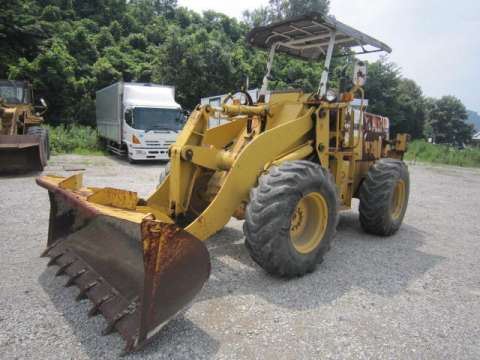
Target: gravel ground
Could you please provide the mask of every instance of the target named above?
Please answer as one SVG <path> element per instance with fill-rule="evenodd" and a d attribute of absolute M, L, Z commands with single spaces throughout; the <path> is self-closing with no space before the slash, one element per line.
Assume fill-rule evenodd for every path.
<path fill-rule="evenodd" d="M 334 247 L 315 273 L 300 279 L 288 281 L 272 278 L 253 263 L 244 247 L 241 222 L 232 220 L 227 227 L 208 242 L 213 265 L 211 278 L 188 311 L 170 322 L 149 347 L 125 359 L 188 359 L 207 358 L 230 359 L 346 359 L 397 358 L 428 359 L 480 359 L 480 205 L 480 171 L 467 169 L 410 165 L 412 186 L 409 209 L 403 227 L 394 237 L 384 239 L 366 235 L 361 231 L 356 210 L 342 214 Z M 49 208 L 47 192 L 34 184 L 34 176 L 0 177 L 0 358 L 8 359 L 116 359 L 124 343 L 118 335 L 99 336 L 105 324 L 101 316 L 90 319 L 86 315 L 90 305 L 88 301 L 75 302 L 76 288 L 63 288 L 66 278 L 54 276 L 55 268 L 46 268 L 47 259 L 38 258 L 46 243 Z M 113 158 L 69 156 L 52 158 L 46 173 L 71 174 L 71 170 L 85 168 L 88 185 L 109 186 L 135 190 L 145 196 L 156 184 L 160 164 L 131 165 Z"/>

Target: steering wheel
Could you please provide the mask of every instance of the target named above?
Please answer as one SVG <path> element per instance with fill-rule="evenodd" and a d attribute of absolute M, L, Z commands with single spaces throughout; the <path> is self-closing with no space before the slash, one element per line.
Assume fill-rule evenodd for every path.
<path fill-rule="evenodd" d="M 245 103 L 241 103 L 241 105 L 253 106 L 254 105 L 253 100 L 249 93 L 243 90 L 241 90 L 234 93 L 232 95 L 232 93 L 227 96 L 222 102 L 224 104 L 226 104 L 229 100 L 233 100 L 234 99 L 234 95 L 241 94 L 245 95 Z"/>

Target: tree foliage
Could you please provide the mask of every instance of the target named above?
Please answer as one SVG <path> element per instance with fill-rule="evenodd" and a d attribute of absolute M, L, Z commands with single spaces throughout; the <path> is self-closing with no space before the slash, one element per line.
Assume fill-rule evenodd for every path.
<path fill-rule="evenodd" d="M 102 0 L 96 1 L 68 0 L 1 0 L 0 23 L 0 78 L 25 79 L 32 81 L 38 97 L 44 97 L 49 104 L 48 121 L 53 124 L 83 123 L 95 125 L 95 91 L 117 81 L 154 82 L 176 86 L 178 100 L 183 107 L 191 109 L 199 102 L 200 97 L 230 92 L 241 88 L 249 78 L 250 87 L 260 87 L 265 71 L 266 54 L 248 46 L 244 38 L 252 26 L 314 11 L 327 14 L 330 0 L 270 0 L 269 5 L 246 13 L 242 22 L 211 10 L 200 14 L 177 5 L 177 0 Z M 449 98 L 433 101 L 424 98 L 420 87 L 413 81 L 402 78 L 400 68 L 384 59 L 369 65 L 369 77 L 366 88 L 366 94 L 370 101 L 370 111 L 390 116 L 393 132 L 408 132 L 414 137 L 423 137 L 425 126 L 440 141 L 451 142 L 467 136 L 468 130 L 462 124 L 464 114 L 459 103 Z M 323 65 L 304 62 L 279 55 L 274 63 L 271 85 L 272 89 L 298 88 L 309 92 L 317 89 Z M 353 56 L 333 59 L 331 85 L 338 88 L 344 74 L 343 69 L 351 67 Z"/>
<path fill-rule="evenodd" d="M 421 88 L 412 80 L 402 78 L 400 70 L 395 64 L 388 62 L 384 57 L 377 62 L 370 64 L 368 74 L 368 80 L 365 87 L 366 96 L 370 101 L 369 111 L 389 117 L 391 121 L 391 129 L 393 134 L 405 132 L 410 134 L 414 138 L 418 138 L 422 137 L 426 118 L 425 103 Z"/>
<path fill-rule="evenodd" d="M 465 122 L 468 118 L 467 110 L 463 104 L 458 98 L 451 96 L 445 96 L 437 100 L 431 100 L 431 103 L 428 115 L 427 129 L 427 134 L 433 139 L 435 143 L 442 143 L 458 145 L 460 146 L 471 141 L 474 130 L 474 126 Z"/>
<path fill-rule="evenodd" d="M 330 0 L 269 0 L 269 4 L 265 7 L 261 7 L 252 11 L 245 11 L 243 15 L 246 22 L 253 26 L 264 25 L 273 21 L 277 21 L 296 16 L 307 14 L 311 12 L 317 12 L 323 14 L 328 14 Z"/>

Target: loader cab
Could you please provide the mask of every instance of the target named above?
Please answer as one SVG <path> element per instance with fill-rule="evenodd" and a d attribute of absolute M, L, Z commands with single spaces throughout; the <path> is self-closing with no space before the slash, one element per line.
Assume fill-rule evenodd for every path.
<path fill-rule="evenodd" d="M 24 81 L 0 80 L 0 96 L 6 104 L 14 105 L 23 104 L 31 104 L 33 99 L 33 93 L 32 86 L 28 82 Z"/>
<path fill-rule="evenodd" d="M 46 111 L 48 107 L 44 99 L 40 98 L 38 105 L 34 105 L 34 101 L 33 86 L 27 81 L 0 80 L 0 98 L 3 103 L 7 105 L 17 107 L 24 104 L 23 109 L 32 111 L 32 115 L 39 116 L 43 115 Z"/>

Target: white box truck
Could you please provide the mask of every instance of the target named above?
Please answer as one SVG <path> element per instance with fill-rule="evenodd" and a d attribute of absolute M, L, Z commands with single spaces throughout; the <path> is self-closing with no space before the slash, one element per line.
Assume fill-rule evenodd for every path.
<path fill-rule="evenodd" d="M 118 82 L 96 92 L 96 118 L 99 135 L 105 142 L 108 150 L 119 155 L 127 155 L 130 162 L 141 160 L 168 160 L 168 148 L 175 142 L 176 138 L 184 123 L 184 115 L 181 107 L 175 100 L 175 87 L 141 83 L 130 83 Z"/>

